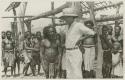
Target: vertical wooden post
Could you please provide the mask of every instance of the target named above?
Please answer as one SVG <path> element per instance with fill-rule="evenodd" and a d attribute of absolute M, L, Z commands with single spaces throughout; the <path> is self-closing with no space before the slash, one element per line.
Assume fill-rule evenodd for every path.
<path fill-rule="evenodd" d="M 54 1 L 52 1 L 51 4 L 51 10 L 54 10 Z M 55 25 L 55 20 L 56 19 L 52 18 L 52 24 Z M 53 15 L 52 15 L 53 17 L 55 16 Z"/>
<path fill-rule="evenodd" d="M 94 2 L 87 2 L 88 6 L 89 6 L 90 14 L 90 18 L 93 22 L 94 24 L 94 30 L 97 34 L 97 38 L 96 49 L 96 55 L 95 55 L 97 59 L 97 67 L 95 71 L 96 71 L 96 77 L 99 78 L 100 78 L 101 74 L 100 76 L 101 72 L 101 68 L 100 70 L 101 67 L 101 63 L 103 63 L 98 61 L 100 61 L 101 53 L 101 48 L 100 50 L 101 46 L 101 42 L 99 36 L 100 33 L 99 32 L 98 27 L 96 23 L 94 11 Z M 100 67 L 98 67 L 99 65 Z"/>
<path fill-rule="evenodd" d="M 17 20 L 17 18 L 14 18 L 13 27 L 14 31 L 13 29 L 14 33 L 14 37 L 17 48 L 18 46 L 18 39 L 19 41 L 18 33 Z M 13 8 L 13 12 L 14 16 L 16 16 L 16 12 L 15 8 Z"/>

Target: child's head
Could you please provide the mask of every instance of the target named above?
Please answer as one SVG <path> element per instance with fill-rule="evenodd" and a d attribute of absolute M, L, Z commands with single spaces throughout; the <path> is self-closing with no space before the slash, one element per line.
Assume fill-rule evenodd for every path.
<path fill-rule="evenodd" d="M 113 45 L 113 49 L 115 50 L 119 50 L 121 48 L 121 44 L 117 41 L 118 42 L 114 42 Z"/>

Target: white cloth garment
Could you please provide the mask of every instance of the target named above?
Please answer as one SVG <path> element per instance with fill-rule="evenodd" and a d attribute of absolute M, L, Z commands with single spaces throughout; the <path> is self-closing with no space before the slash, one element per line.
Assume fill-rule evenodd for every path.
<path fill-rule="evenodd" d="M 81 69 L 82 63 L 82 54 L 79 49 L 76 49 L 72 50 L 66 50 L 66 64 L 67 78 L 72 79 L 81 79 L 82 77 L 82 73 Z M 84 35 L 94 35 L 95 33 L 95 32 L 87 27 L 82 23 L 78 22 L 73 22 L 70 27 L 66 35 L 66 42 L 65 44 L 66 48 L 72 48 L 76 47 L 76 44 L 77 42 L 80 38 L 81 37 Z"/>
<path fill-rule="evenodd" d="M 82 54 L 80 50 L 79 49 L 76 49 L 72 50 L 66 50 L 66 59 L 67 63 L 66 63 L 67 77 L 69 79 L 82 79 L 82 72 L 81 68 L 82 62 Z"/>
<path fill-rule="evenodd" d="M 83 56 L 84 65 L 84 69 L 88 71 L 93 70 L 94 70 L 94 65 L 93 67 L 95 56 L 95 47 L 87 47 L 89 48 L 84 47 L 85 51 L 84 55 Z"/>
<path fill-rule="evenodd" d="M 117 53 L 117 54 L 112 54 L 112 64 L 114 65 L 117 64 L 116 66 L 112 68 L 112 75 L 115 75 L 115 76 L 123 76 L 123 66 L 122 66 L 122 61 L 121 61 L 120 53 Z M 119 62 L 120 61 L 120 62 Z M 118 62 L 119 62 L 119 63 Z M 118 63 L 118 64 L 117 63 Z"/>

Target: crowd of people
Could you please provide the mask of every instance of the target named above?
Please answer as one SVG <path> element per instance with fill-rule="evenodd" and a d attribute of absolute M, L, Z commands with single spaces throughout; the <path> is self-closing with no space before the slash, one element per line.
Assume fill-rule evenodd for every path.
<path fill-rule="evenodd" d="M 78 16 L 74 8 L 67 8 L 63 10 L 63 15 L 59 18 L 66 22 L 68 26 L 68 30 L 65 35 L 65 36 L 62 37 L 59 33 L 58 34 L 54 25 L 52 25 L 46 26 L 43 30 L 43 36 L 39 31 L 34 34 L 29 31 L 26 31 L 24 35 L 24 40 L 22 41 L 23 45 L 22 49 L 17 48 L 15 41 L 12 36 L 12 32 L 10 31 L 2 32 L 2 60 L 4 67 L 5 76 L 7 76 L 7 68 L 11 66 L 11 76 L 15 75 L 16 62 L 18 65 L 18 73 L 20 73 L 20 62 L 22 62 L 24 67 L 23 68 L 23 73 L 22 71 L 23 76 L 28 76 L 27 72 L 29 67 L 31 68 L 32 74 L 34 76 L 36 76 L 36 64 L 38 67 L 38 75 L 41 75 L 40 74 L 41 65 L 45 73 L 46 78 L 62 78 L 73 79 L 92 78 L 96 78 L 95 62 L 97 59 L 97 49 L 96 45 L 98 41 L 97 36 L 98 33 L 94 31 L 94 25 L 92 21 L 92 20 L 85 21 L 84 23 L 79 22 L 75 20 Z M 114 31 L 112 26 L 106 25 L 102 25 L 102 34 L 98 37 L 100 38 L 103 51 L 103 55 L 102 72 L 103 78 L 122 78 L 123 76 L 123 38 L 121 34 L 120 35 L 121 30 L 121 26 L 117 25 L 114 26 Z"/>

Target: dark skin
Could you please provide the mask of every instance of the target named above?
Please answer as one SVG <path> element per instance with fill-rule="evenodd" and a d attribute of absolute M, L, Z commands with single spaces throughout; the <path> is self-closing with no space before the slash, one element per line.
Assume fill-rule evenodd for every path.
<path fill-rule="evenodd" d="M 36 40 L 34 41 L 34 48 L 36 49 L 35 52 L 38 52 L 36 54 L 38 54 L 39 55 L 40 54 L 40 44 L 42 39 L 41 32 L 36 32 Z M 38 75 L 40 75 L 40 63 L 37 64 L 38 65 Z M 40 58 L 40 57 L 39 57 Z M 40 60 L 40 59 L 39 60 Z"/>
<path fill-rule="evenodd" d="M 54 78 L 54 76 L 59 76 L 59 70 L 61 59 L 60 61 L 61 57 L 61 53 L 59 52 L 62 52 L 61 49 L 60 41 L 59 36 L 58 37 L 54 28 L 49 28 L 48 31 L 48 37 L 46 39 L 42 40 L 41 45 L 41 49 L 42 53 L 41 57 L 47 60 L 48 64 L 49 63 L 49 57 L 53 58 L 53 57 L 57 58 L 58 56 L 58 65 L 56 66 L 57 68 L 56 69 L 56 73 L 58 73 L 53 76 L 49 75 L 49 73 L 48 68 L 46 68 L 44 69 L 46 74 L 46 78 Z M 55 59 L 51 59 L 53 60 L 50 60 L 51 61 L 55 62 Z M 47 57 L 48 57 L 48 58 L 44 58 Z"/>
<path fill-rule="evenodd" d="M 109 41 L 108 37 L 109 33 L 108 35 L 108 30 L 107 26 L 103 26 L 102 31 L 102 35 L 100 35 L 100 37 L 103 51 L 104 50 L 110 50 L 108 51 L 104 51 L 103 54 L 103 60 L 102 73 L 104 78 L 109 78 L 111 73 L 111 57 L 112 59 L 111 55 L 111 51 L 110 51 L 113 47 L 111 42 Z M 108 61 L 106 60 L 110 59 L 110 61 Z"/>
<path fill-rule="evenodd" d="M 107 33 L 108 28 L 104 28 L 102 31 L 102 35 L 100 35 L 101 43 L 102 43 L 102 47 L 104 50 L 111 49 L 112 49 L 112 45 L 107 38 L 108 36 L 108 31 Z"/>
<path fill-rule="evenodd" d="M 36 50 L 35 48 L 34 50 L 31 40 L 31 36 L 30 32 L 27 32 L 27 34 L 26 38 L 27 42 L 25 40 L 24 45 L 24 49 L 27 50 L 31 50 L 29 51 Z M 23 72 L 25 76 L 26 74 L 27 76 L 27 72 L 30 65 L 33 75 L 34 77 L 35 75 L 35 70 L 34 72 L 35 68 L 34 70 L 35 66 L 36 65 L 31 65 L 31 61 L 30 63 L 26 63 L 24 66 Z M 30 55 L 31 55 L 31 54 L 30 53 Z"/>
<path fill-rule="evenodd" d="M 14 50 L 14 46 L 15 48 L 14 44 L 15 45 L 13 40 L 11 39 L 12 33 L 9 31 L 6 32 L 7 39 L 2 42 L 3 46 L 3 51 L 9 50 L 7 51 L 12 50 L 15 55 Z M 7 70 L 8 66 L 6 66 L 6 62 L 4 67 L 5 75 L 6 76 L 7 76 L 6 73 L 7 75 Z M 14 65 L 12 65 L 11 68 L 11 75 L 13 76 Z"/>
<path fill-rule="evenodd" d="M 118 42 L 120 43 L 122 48 L 123 48 L 123 39 L 118 40 L 120 39 L 118 39 L 120 35 L 121 29 L 121 27 L 120 26 L 116 26 L 115 29 L 115 35 L 113 39 L 112 37 L 112 41 L 113 43 Z"/>
<path fill-rule="evenodd" d="M 6 33 L 4 32 L 2 32 L 2 39 L 5 39 L 6 35 Z"/>

